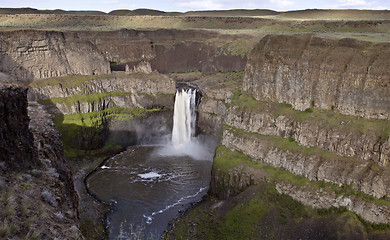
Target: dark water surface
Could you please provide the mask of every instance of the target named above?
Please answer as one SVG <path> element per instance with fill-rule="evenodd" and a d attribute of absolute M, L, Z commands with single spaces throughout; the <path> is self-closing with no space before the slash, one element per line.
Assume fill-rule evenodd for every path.
<path fill-rule="evenodd" d="M 98 198 L 106 202 L 114 202 L 113 211 L 108 214 L 107 221 L 110 239 L 131 239 L 140 237 L 158 239 L 167 227 L 170 220 L 176 218 L 180 212 L 188 208 L 191 203 L 198 202 L 206 194 L 210 181 L 212 160 L 195 160 L 187 156 L 163 156 L 158 154 L 162 147 L 156 146 L 135 146 L 108 160 L 96 171 L 89 176 L 86 181 L 88 189 Z"/>

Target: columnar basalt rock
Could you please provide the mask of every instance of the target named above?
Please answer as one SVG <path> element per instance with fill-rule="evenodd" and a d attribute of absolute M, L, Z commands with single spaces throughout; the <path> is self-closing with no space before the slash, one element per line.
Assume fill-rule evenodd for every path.
<path fill-rule="evenodd" d="M 61 114 L 88 113 L 88 112 L 99 111 L 109 108 L 115 107 L 130 108 L 151 108 L 155 107 L 166 108 L 171 108 L 173 103 L 173 95 L 176 89 L 175 82 L 166 76 L 161 74 L 155 73 L 146 74 L 142 73 L 122 74 L 118 73 L 113 75 L 100 76 L 95 78 L 92 75 L 90 80 L 86 80 L 78 84 L 74 84 L 76 80 L 72 80 L 73 76 L 68 76 L 66 81 L 56 83 L 48 84 L 38 81 L 31 84 L 31 89 L 29 95 L 29 99 L 35 101 L 44 100 L 47 104 L 54 105 Z M 81 76 L 74 76 L 75 79 Z"/>
<path fill-rule="evenodd" d="M 381 133 L 368 132 L 366 133 L 360 133 L 357 131 L 351 131 L 348 127 L 343 128 L 342 124 L 346 125 L 349 123 L 339 123 L 339 128 L 324 127 L 326 124 L 325 119 L 307 123 L 295 120 L 290 116 L 285 115 L 275 116 L 266 111 L 258 112 L 247 110 L 241 110 L 235 106 L 229 109 L 225 119 L 225 123 L 233 127 L 249 132 L 259 133 L 265 135 L 270 135 L 293 139 L 303 146 L 310 147 L 318 147 L 325 150 L 336 153 L 342 156 L 354 157 L 363 160 L 377 163 L 380 165 L 387 165 L 390 158 L 390 150 L 389 148 L 390 138 L 382 139 Z"/>
<path fill-rule="evenodd" d="M 324 181 L 342 185 L 342 184 L 351 185 L 357 190 L 369 195 L 379 198 L 390 195 L 390 191 L 387 187 L 390 182 L 390 173 L 388 168 L 373 167 L 367 162 L 351 158 L 346 158 L 334 156 L 325 158 L 318 154 L 305 154 L 304 152 L 284 149 L 275 145 L 272 140 L 272 137 L 249 134 L 237 134 L 226 129 L 223 133 L 222 144 L 231 149 L 239 151 L 252 158 L 279 168 L 287 170 L 296 175 L 303 176 L 313 181 L 324 180 Z"/>
<path fill-rule="evenodd" d="M 175 82 L 168 77 L 164 75 L 156 73 L 148 74 L 132 74 L 128 75 L 124 74 L 116 74 L 98 77 L 92 77 L 88 80 L 84 80 L 78 84 L 74 84 L 80 76 L 74 76 L 74 81 L 72 76 L 68 76 L 64 83 L 61 82 L 48 84 L 38 81 L 31 84 L 32 88 L 31 92 L 29 94 L 29 99 L 34 100 L 40 100 L 54 98 L 66 98 L 74 95 L 81 94 L 101 93 L 110 92 L 125 92 L 133 94 L 174 94 L 176 88 L 175 86 Z"/>
<path fill-rule="evenodd" d="M 338 196 L 332 192 L 332 193 L 322 190 L 318 190 L 308 189 L 296 186 L 290 184 L 286 184 L 278 183 L 276 186 L 277 191 L 282 194 L 286 194 L 299 201 L 306 205 L 311 206 L 315 208 L 326 209 L 333 207 L 344 207 L 349 210 L 357 214 L 367 221 L 378 224 L 390 224 L 390 208 L 388 205 L 374 202 L 365 201 L 355 196 Z"/>
<path fill-rule="evenodd" d="M 29 80 L 43 78 L 57 77 L 74 74 L 89 75 L 110 73 L 110 67 L 109 62 L 97 48 L 88 41 L 79 39 L 76 34 L 50 31 L 19 30 L 21 31 L 12 31 L 0 32 L 0 46 L 1 50 L 0 57 L 0 71 L 6 73 L 19 80 Z"/>
<path fill-rule="evenodd" d="M 345 114 L 365 117 L 371 119 L 385 119 L 390 120 L 390 71 L 388 57 L 390 49 L 388 43 L 381 43 L 377 44 L 350 39 L 332 40 L 309 35 L 280 36 L 270 35 L 263 38 L 254 49 L 248 58 L 242 90 L 251 94 L 258 100 L 268 100 L 291 104 L 295 109 L 302 110 L 309 108 L 333 109 Z"/>
<path fill-rule="evenodd" d="M 235 41 L 237 37 L 228 35 L 224 36 L 214 32 L 210 32 L 191 30 L 157 30 L 153 31 L 123 30 L 110 32 L 70 31 L 63 32 L 57 31 L 17 30 L 0 32 L 0 70 L 18 80 L 27 80 L 57 77 L 68 75 L 98 75 L 111 73 L 111 67 L 116 71 L 122 71 L 131 70 L 135 72 L 149 73 L 155 70 L 162 73 L 197 71 L 202 70 L 208 73 L 223 71 L 243 71 L 246 61 L 246 56 L 236 55 L 228 53 L 224 54 L 218 52 L 218 47 L 212 42 L 219 41 L 228 43 Z"/>

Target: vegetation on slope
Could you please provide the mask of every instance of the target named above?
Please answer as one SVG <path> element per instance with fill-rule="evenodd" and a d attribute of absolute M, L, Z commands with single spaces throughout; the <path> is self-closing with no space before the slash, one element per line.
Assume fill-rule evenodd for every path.
<path fill-rule="evenodd" d="M 363 196 L 353 191 L 347 186 L 339 186 L 321 181 L 311 182 L 302 177 L 296 176 L 287 171 L 257 162 L 240 152 L 228 150 L 225 146 L 221 145 L 217 147 L 213 168 L 214 173 L 222 186 L 213 186 L 222 191 L 231 191 L 233 186 L 240 181 L 234 173 L 241 172 L 241 176 L 247 170 L 254 174 L 253 169 L 260 169 L 261 175 L 265 176 L 265 181 L 261 181 L 243 191 L 238 191 L 235 196 L 222 201 L 214 197 L 208 197 L 201 203 L 188 211 L 180 218 L 173 223 L 173 230 L 166 232 L 165 239 L 297 239 L 336 238 L 351 239 L 362 238 L 374 239 L 378 237 L 387 237 L 390 229 L 388 225 L 380 225 L 368 223 L 355 214 L 345 208 L 315 209 L 304 205 L 283 194 L 279 194 L 276 190 L 274 184 L 280 182 L 287 183 L 297 186 L 304 186 L 308 188 L 322 189 L 323 191 L 334 192 L 338 195 L 354 195 Z M 388 201 L 373 199 L 367 196 L 370 200 L 389 203 Z M 233 183 L 229 180 L 238 181 Z"/>
<path fill-rule="evenodd" d="M 375 239 L 379 237 L 385 238 L 389 236 L 382 230 L 377 230 L 362 223 L 356 215 L 343 209 L 333 209 L 327 212 L 310 208 L 305 206 L 286 195 L 282 194 L 278 194 L 273 185 L 269 183 L 262 183 L 249 188 L 245 191 L 232 199 L 222 202 L 217 199 L 209 198 L 187 212 L 178 220 L 173 223 L 174 230 L 167 232 L 163 239 L 358 239 L 362 238 Z"/>
<path fill-rule="evenodd" d="M 370 132 L 378 136 L 385 140 L 390 136 L 390 126 L 389 121 L 383 120 L 371 120 L 355 116 L 350 116 L 341 114 L 336 111 L 321 109 L 307 109 L 304 111 L 294 110 L 290 104 L 286 104 L 268 101 L 260 101 L 255 99 L 250 95 L 236 91 L 229 106 L 237 106 L 242 110 L 252 112 L 266 112 L 276 118 L 280 116 L 286 116 L 294 121 L 304 123 L 316 125 L 326 129 L 334 129 L 340 132 L 351 132 L 358 135 L 370 133 Z"/>
<path fill-rule="evenodd" d="M 81 94 L 79 94 L 73 95 L 69 97 L 61 98 L 53 98 L 37 101 L 41 104 L 48 105 L 60 103 L 64 103 L 68 105 L 71 105 L 77 102 L 86 102 L 90 103 L 92 102 L 96 102 L 103 99 L 107 97 L 118 96 L 122 96 L 129 95 L 132 93 L 124 92 L 104 92 L 102 93 Z"/>
<path fill-rule="evenodd" d="M 117 151 L 123 149 L 118 145 L 113 144 L 108 138 L 108 125 L 110 120 L 122 121 L 127 119 L 131 119 L 135 117 L 142 117 L 152 112 L 158 111 L 161 109 L 145 109 L 139 108 L 131 109 L 115 107 L 100 111 L 88 113 L 80 113 L 69 115 L 61 115 L 54 118 L 55 125 L 60 131 L 62 135 L 62 139 L 64 146 L 65 153 L 67 158 L 73 158 L 82 156 L 86 154 L 93 155 L 98 155 L 103 152 L 112 151 Z"/>
<path fill-rule="evenodd" d="M 110 77 L 110 75 L 69 75 L 67 76 L 57 77 L 53 78 L 49 78 L 33 81 L 35 82 L 30 83 L 30 86 L 35 88 L 47 86 L 52 86 L 59 85 L 63 87 L 64 88 L 70 88 L 80 86 L 86 83 L 96 80 L 105 79 Z"/>
<path fill-rule="evenodd" d="M 355 196 L 368 201 L 372 201 L 381 204 L 390 205 L 390 201 L 387 197 L 380 199 L 374 197 L 355 190 L 352 185 L 339 185 L 323 181 L 310 181 L 306 178 L 302 176 L 298 176 L 286 170 L 280 169 L 264 163 L 255 160 L 238 151 L 231 151 L 221 144 L 217 149 L 213 167 L 220 170 L 219 174 L 225 175 L 229 173 L 230 170 L 240 165 L 240 167 L 244 166 L 250 168 L 260 169 L 266 176 L 267 181 L 274 182 L 281 182 L 286 183 L 306 189 L 312 189 L 325 191 L 331 193 L 335 193 L 336 196 Z M 269 139 L 274 146 L 281 147 L 288 151 L 298 151 L 304 154 L 320 154 L 324 161 L 327 161 L 327 158 L 332 159 L 337 155 L 317 148 L 308 148 L 300 146 L 294 141 L 278 137 L 261 135 L 260 137 Z M 220 189 L 226 190 L 228 186 L 219 186 Z"/>

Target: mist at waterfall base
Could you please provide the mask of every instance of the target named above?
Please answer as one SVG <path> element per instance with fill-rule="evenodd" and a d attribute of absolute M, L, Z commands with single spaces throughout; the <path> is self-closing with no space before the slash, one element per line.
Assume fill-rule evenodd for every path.
<path fill-rule="evenodd" d="M 107 215 L 107 224 L 110 239 L 159 239 L 167 228 L 170 221 L 179 216 L 180 212 L 184 211 L 194 203 L 199 202 L 207 192 L 210 183 L 212 162 L 216 141 L 206 136 L 202 135 L 195 137 L 196 115 L 195 111 L 196 103 L 196 91 L 189 89 L 177 91 L 175 101 L 172 134 L 164 137 L 160 136 L 158 142 L 148 140 L 147 145 L 130 147 L 125 151 L 107 160 L 91 174 L 86 179 L 87 188 L 96 198 L 112 205 L 112 209 Z M 152 141 L 153 145 L 148 144 Z"/>

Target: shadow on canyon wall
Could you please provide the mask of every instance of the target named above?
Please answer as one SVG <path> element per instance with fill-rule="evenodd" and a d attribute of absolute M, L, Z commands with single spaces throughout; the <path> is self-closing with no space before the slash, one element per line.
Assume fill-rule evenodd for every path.
<path fill-rule="evenodd" d="M 69 158 L 80 156 L 98 154 L 101 152 L 109 152 L 116 153 L 124 148 L 135 145 L 163 144 L 169 139 L 172 129 L 172 116 L 173 112 L 163 107 L 161 111 L 151 112 L 141 116 L 136 116 L 124 118 L 115 115 L 115 111 L 110 112 L 109 108 L 104 109 L 96 114 L 86 113 L 80 113 L 69 115 L 63 115 L 51 100 L 47 100 L 51 103 L 45 103 L 50 112 L 55 113 L 54 121 L 56 126 L 61 132 L 63 142 L 66 155 Z"/>

